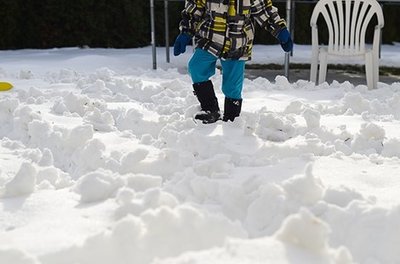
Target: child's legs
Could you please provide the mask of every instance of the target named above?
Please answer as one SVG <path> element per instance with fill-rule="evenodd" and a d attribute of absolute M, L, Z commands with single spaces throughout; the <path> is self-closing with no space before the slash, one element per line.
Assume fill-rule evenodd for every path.
<path fill-rule="evenodd" d="M 197 48 L 194 53 L 188 64 L 188 70 L 194 84 L 195 83 L 199 83 L 203 82 L 208 81 L 210 77 L 214 75 L 215 73 L 216 62 L 217 58 L 208 52 L 201 49 Z"/>
<path fill-rule="evenodd" d="M 233 99 L 241 99 L 241 96 L 244 78 L 245 61 L 237 60 L 221 60 L 223 80 L 222 81 L 222 91 L 226 97 Z"/>

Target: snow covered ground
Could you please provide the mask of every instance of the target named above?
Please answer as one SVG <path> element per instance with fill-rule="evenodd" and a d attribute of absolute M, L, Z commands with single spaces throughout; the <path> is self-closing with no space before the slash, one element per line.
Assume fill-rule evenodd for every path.
<path fill-rule="evenodd" d="M 16 87 L 0 94 L 0 264 L 7 264 L 112 264 L 170 264 L 341 263 L 360 263 L 367 264 L 400 263 L 400 92 L 400 83 L 379 83 L 379 89 L 370 91 L 363 85 L 335 81 L 317 86 L 303 79 L 290 84 L 283 75 L 269 80 L 262 78 L 245 80 L 243 112 L 234 122 L 205 125 L 193 121 L 192 116 L 199 109 L 185 67 L 191 51 L 165 64 L 163 48 L 158 50 L 159 70 L 151 71 L 151 48 L 125 50 L 68 48 L 48 50 L 0 51 L 0 80 L 12 82 Z M 283 54 L 279 46 L 255 46 L 254 63 L 283 63 Z M 381 65 L 400 67 L 400 45 L 382 47 Z M 309 62 L 310 46 L 296 46 L 292 62 Z M 222 107 L 223 97 L 220 91 L 221 77 L 218 73 L 213 79 Z"/>

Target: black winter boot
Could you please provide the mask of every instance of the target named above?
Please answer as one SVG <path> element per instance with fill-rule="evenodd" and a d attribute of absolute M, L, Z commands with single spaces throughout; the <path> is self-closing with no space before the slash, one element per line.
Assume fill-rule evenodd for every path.
<path fill-rule="evenodd" d="M 228 120 L 233 122 L 236 116 L 237 117 L 240 115 L 242 103 L 242 99 L 235 99 L 227 98 L 226 96 L 225 101 L 224 108 L 224 112 L 223 121 L 225 122 L 229 121 Z"/>
<path fill-rule="evenodd" d="M 202 112 L 195 115 L 195 119 L 201 120 L 205 124 L 213 123 L 220 120 L 220 110 L 217 98 L 216 98 L 212 82 L 209 79 L 209 81 L 198 83 L 193 84 L 194 92 L 200 103 L 201 108 Z"/>

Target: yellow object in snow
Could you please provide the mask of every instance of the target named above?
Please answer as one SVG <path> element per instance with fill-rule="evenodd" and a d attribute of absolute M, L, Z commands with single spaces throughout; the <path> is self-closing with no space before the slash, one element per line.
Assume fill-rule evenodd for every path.
<path fill-rule="evenodd" d="M 5 82 L 0 82 L 0 91 L 7 91 L 13 88 L 13 85 L 11 83 Z"/>

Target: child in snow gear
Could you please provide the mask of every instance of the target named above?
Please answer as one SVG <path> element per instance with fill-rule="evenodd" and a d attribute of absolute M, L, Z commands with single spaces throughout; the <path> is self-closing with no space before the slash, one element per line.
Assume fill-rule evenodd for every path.
<path fill-rule="evenodd" d="M 174 55 L 178 56 L 186 51 L 186 47 L 194 36 L 196 46 L 195 51 L 189 62 L 188 69 L 193 82 L 194 92 L 200 103 L 202 112 L 194 117 L 204 123 L 213 123 L 220 119 L 220 110 L 210 77 L 215 74 L 216 61 L 220 58 L 222 69 L 222 88 L 225 98 L 223 121 L 232 121 L 240 115 L 242 103 L 242 91 L 244 76 L 245 61 L 251 59 L 251 55 L 254 37 L 254 21 L 278 39 L 284 51 L 288 52 L 292 50 L 293 44 L 290 34 L 286 27 L 285 21 L 278 15 L 277 8 L 273 6 L 271 0 L 186 0 L 180 24 L 180 33 L 176 39 L 174 46 Z"/>

